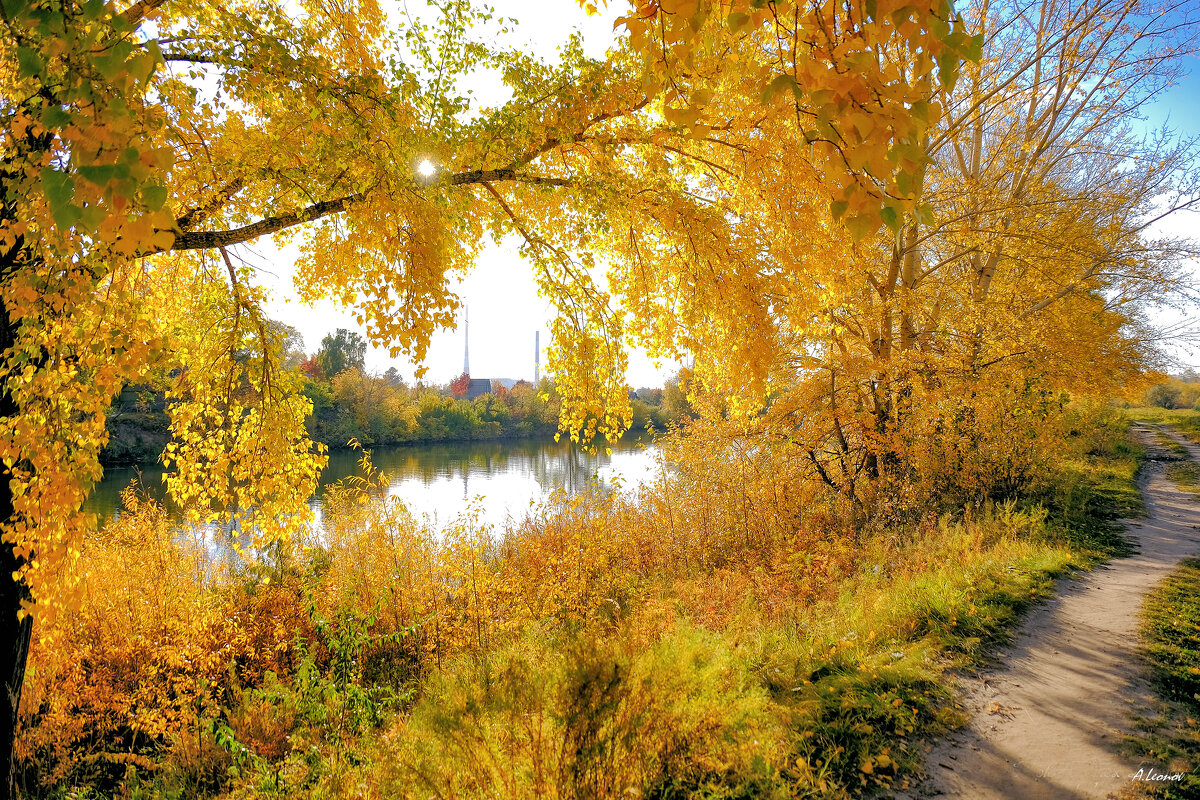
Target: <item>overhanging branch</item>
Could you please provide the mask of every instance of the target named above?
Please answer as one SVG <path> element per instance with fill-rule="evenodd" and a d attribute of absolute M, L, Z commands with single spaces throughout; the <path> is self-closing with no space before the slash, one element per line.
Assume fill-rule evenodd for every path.
<path fill-rule="evenodd" d="M 345 211 L 350 206 L 367 198 L 365 193 L 356 193 L 316 203 L 294 212 L 268 217 L 238 228 L 218 231 L 188 231 L 184 222 L 193 223 L 197 220 L 186 215 L 178 221 L 183 231 L 177 235 L 171 250 L 192 250 L 225 247 L 249 241 L 327 216 Z M 423 182 L 414 182 L 414 188 L 444 185 L 457 186 L 506 181 L 560 187 L 571 186 L 571 179 L 521 174 L 510 168 L 489 170 L 477 170 L 449 175 L 442 179 Z"/>

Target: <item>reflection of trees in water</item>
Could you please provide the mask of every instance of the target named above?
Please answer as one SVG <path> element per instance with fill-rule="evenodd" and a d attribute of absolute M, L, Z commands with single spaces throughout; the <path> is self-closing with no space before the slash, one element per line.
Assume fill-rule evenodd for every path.
<path fill-rule="evenodd" d="M 159 465 L 154 464 L 141 467 L 122 467 L 106 469 L 101 480 L 96 483 L 83 506 L 85 512 L 97 514 L 99 521 L 103 522 L 118 515 L 121 508 L 121 493 L 132 484 L 139 494 L 161 503 L 167 503 L 168 508 L 175 514 L 173 504 L 169 503 L 165 486 L 162 480 L 163 468 Z"/>
<path fill-rule="evenodd" d="M 602 451 L 594 456 L 565 441 L 493 440 L 484 441 L 381 448 L 372 451 L 372 460 L 376 468 L 387 474 L 392 485 L 404 480 L 418 480 L 428 488 L 438 481 L 461 481 L 464 497 L 470 497 L 473 485 L 475 493 L 486 493 L 486 479 L 498 476 L 531 477 L 543 493 L 562 488 L 572 494 L 586 488 L 600 468 L 612 462 Z M 109 519 L 120 509 L 120 493 L 139 472 L 131 468 L 108 469 L 89 498 L 86 510 L 98 514 L 101 520 Z M 362 453 L 356 451 L 338 451 L 330 454 L 330 461 L 319 480 L 318 497 L 330 486 L 345 477 L 361 474 L 358 463 Z M 161 466 L 147 465 L 142 470 L 139 484 L 147 494 L 159 501 L 166 500 Z M 615 453 L 635 453 L 641 446 L 636 442 L 620 442 L 611 446 Z"/>
<path fill-rule="evenodd" d="M 583 488 L 592 480 L 598 469 L 609 462 L 607 455 L 590 455 L 568 442 L 544 442 L 515 440 L 460 443 L 379 449 L 372 452 L 372 460 L 376 468 L 387 474 L 393 484 L 400 480 L 415 479 L 428 486 L 439 480 L 462 481 L 464 497 L 470 497 L 470 480 L 503 475 L 530 476 L 544 491 L 561 488 L 573 493 Z M 322 489 L 348 475 L 358 474 L 358 453 L 334 453 L 320 481 Z M 614 451 L 634 451 L 637 444 L 619 444 Z"/>

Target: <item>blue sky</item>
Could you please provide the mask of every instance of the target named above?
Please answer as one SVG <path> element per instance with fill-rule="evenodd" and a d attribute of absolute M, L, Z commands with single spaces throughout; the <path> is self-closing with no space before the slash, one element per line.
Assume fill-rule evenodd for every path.
<path fill-rule="evenodd" d="M 1192 55 L 1185 58 L 1182 64 L 1184 71 L 1176 85 L 1169 88 L 1147 108 L 1146 124 L 1150 127 L 1158 127 L 1165 124 L 1182 136 L 1200 140 L 1200 56 Z M 1164 233 L 1189 238 L 1200 238 L 1200 211 L 1179 214 L 1167 221 L 1161 228 Z M 1200 340 L 1193 339 L 1178 342 L 1168 348 L 1168 352 L 1178 363 L 1177 368 L 1191 367 L 1200 370 Z M 1200 308 L 1194 305 L 1181 309 L 1163 308 L 1155 318 L 1162 324 L 1169 324 L 1189 319 L 1200 321 Z M 1200 263 L 1191 263 L 1193 289 L 1200 289 Z M 1193 35 L 1200 40 L 1200 28 Z"/>

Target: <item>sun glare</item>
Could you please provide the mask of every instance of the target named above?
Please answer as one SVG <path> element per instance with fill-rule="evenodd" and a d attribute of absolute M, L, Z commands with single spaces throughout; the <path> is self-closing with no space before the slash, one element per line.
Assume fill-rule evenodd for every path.
<path fill-rule="evenodd" d="M 425 178 L 430 178 L 436 173 L 436 167 L 430 159 L 424 159 L 417 165 L 417 170 L 420 175 Z"/>

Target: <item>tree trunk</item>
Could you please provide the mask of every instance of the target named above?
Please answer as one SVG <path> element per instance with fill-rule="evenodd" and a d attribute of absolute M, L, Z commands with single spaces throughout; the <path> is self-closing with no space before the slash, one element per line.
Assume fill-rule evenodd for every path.
<path fill-rule="evenodd" d="M 0 681 L 3 685 L 0 691 L 0 800 L 6 800 L 14 795 L 13 781 L 14 773 L 13 755 L 21 694 L 32 631 L 32 616 L 17 619 L 22 602 L 30 596 L 25 582 L 14 580 L 12 576 L 22 565 L 22 560 L 17 557 L 10 542 L 5 541 L 0 544 Z M 0 464 L 0 523 L 10 521 L 15 513 L 9 471 Z M 15 341 L 16 329 L 6 310 L 0 307 L 0 354 L 11 347 Z M 10 418 L 19 412 L 14 399 L 0 383 L 0 418 Z"/>

